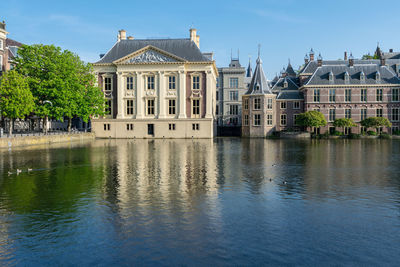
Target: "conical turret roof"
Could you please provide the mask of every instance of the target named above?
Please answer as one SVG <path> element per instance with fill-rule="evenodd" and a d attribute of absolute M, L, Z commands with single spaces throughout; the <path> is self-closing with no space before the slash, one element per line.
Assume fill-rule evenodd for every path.
<path fill-rule="evenodd" d="M 249 57 L 249 62 L 247 70 L 246 77 L 252 77 L 252 73 L 253 74 L 251 66 L 251 61 Z"/>
<path fill-rule="evenodd" d="M 272 92 L 270 87 L 268 83 L 262 67 L 262 62 L 260 58 L 258 56 L 256 67 L 250 84 L 249 89 L 246 94 L 272 94 Z"/>

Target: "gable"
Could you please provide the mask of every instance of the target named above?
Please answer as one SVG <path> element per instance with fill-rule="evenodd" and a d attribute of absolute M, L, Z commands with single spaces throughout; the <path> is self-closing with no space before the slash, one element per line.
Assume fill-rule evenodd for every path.
<path fill-rule="evenodd" d="M 174 55 L 152 46 L 147 46 L 124 57 L 113 62 L 116 64 L 130 64 L 151 63 L 167 63 L 182 62 L 186 61 Z"/>

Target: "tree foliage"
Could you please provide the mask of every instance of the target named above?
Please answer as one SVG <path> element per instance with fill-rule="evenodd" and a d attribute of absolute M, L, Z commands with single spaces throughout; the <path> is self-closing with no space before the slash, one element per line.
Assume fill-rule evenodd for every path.
<path fill-rule="evenodd" d="M 28 115 L 34 110 L 34 99 L 29 87 L 28 83 L 25 77 L 14 70 L 5 73 L 0 79 L 0 105 L 1 115 L 11 120 L 10 122 L 9 133 L 12 134 L 12 121 L 17 118 L 24 119 Z"/>
<path fill-rule="evenodd" d="M 357 124 L 352 120 L 354 119 L 348 118 L 338 118 L 340 119 L 336 119 L 333 123 L 334 126 L 336 127 L 349 128 L 357 126 Z"/>
<path fill-rule="evenodd" d="M 296 124 L 300 126 L 307 127 L 322 127 L 327 125 L 327 122 L 324 116 L 321 112 L 317 111 L 308 111 L 298 115 L 296 118 Z"/>
<path fill-rule="evenodd" d="M 368 60 L 375 59 L 379 59 L 379 56 L 377 55 L 373 55 L 373 56 L 369 54 L 366 54 L 362 56 L 362 60 Z"/>
<path fill-rule="evenodd" d="M 34 45 L 30 46 L 24 45 L 19 49 L 16 67 L 16 70 L 27 77 L 32 93 L 35 98 L 35 114 L 42 118 L 53 118 L 63 121 L 64 117 L 68 118 L 70 123 L 73 117 L 81 117 L 85 122 L 92 116 L 97 115 L 102 115 L 104 108 L 104 99 L 100 89 L 95 86 L 94 77 L 91 72 L 91 66 L 81 61 L 79 57 L 71 52 L 52 45 Z"/>
<path fill-rule="evenodd" d="M 383 117 L 370 117 L 361 121 L 360 124 L 364 127 L 368 129 L 369 128 L 373 128 L 377 129 L 381 127 L 391 127 L 392 125 L 388 119 Z"/>

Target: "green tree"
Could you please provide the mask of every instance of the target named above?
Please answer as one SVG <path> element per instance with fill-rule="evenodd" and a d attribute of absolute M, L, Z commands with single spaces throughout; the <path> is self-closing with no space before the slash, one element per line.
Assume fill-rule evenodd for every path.
<path fill-rule="evenodd" d="M 370 117 L 361 121 L 360 124 L 367 129 L 370 128 L 375 128 L 376 130 L 376 131 L 381 127 L 391 127 L 392 125 L 388 119 L 383 117 Z"/>
<path fill-rule="evenodd" d="M 0 79 L 0 105 L 1 115 L 6 118 L 10 119 L 9 133 L 11 136 L 13 129 L 13 123 L 16 118 L 23 119 L 28 115 L 34 110 L 34 99 L 31 92 L 27 81 L 25 77 L 14 70 L 5 73 Z"/>
<path fill-rule="evenodd" d="M 317 111 L 308 111 L 298 115 L 296 118 L 296 124 L 303 127 L 314 127 L 319 128 L 327 125 L 327 122 L 324 116 L 321 112 Z"/>
<path fill-rule="evenodd" d="M 357 124 L 350 118 L 339 118 L 334 121 L 333 124 L 335 127 L 339 127 L 343 128 L 343 133 L 345 132 L 345 128 L 349 128 L 357 126 Z"/>
<path fill-rule="evenodd" d="M 19 50 L 16 68 L 17 71 L 27 76 L 32 93 L 36 100 L 36 106 L 35 111 L 38 116 L 44 120 L 44 132 L 47 133 L 47 124 L 48 118 L 53 118 L 63 121 L 65 116 L 68 120 L 68 130 L 71 131 L 71 121 L 73 117 L 80 116 L 86 121 L 93 115 L 101 115 L 104 107 L 104 101 L 99 88 L 94 85 L 94 78 L 91 72 L 91 68 L 89 64 L 85 64 L 79 57 L 71 52 L 52 45 L 36 45 L 28 46 L 24 45 Z"/>
<path fill-rule="evenodd" d="M 368 53 L 369 54 L 366 54 L 362 56 L 362 60 L 368 60 L 375 59 L 379 59 L 379 57 L 380 56 L 376 55 L 373 56 Z"/>

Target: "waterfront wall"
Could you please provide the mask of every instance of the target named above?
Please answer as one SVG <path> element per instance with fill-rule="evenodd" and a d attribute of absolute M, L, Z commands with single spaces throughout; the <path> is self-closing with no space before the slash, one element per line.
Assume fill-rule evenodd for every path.
<path fill-rule="evenodd" d="M 95 137 L 93 133 L 83 133 L 69 134 L 64 134 L 52 135 L 30 136 L 18 136 L 7 138 L 0 138 L 0 148 L 4 148 L 24 146 L 39 145 L 57 143 L 64 143 L 76 141 L 80 141 L 94 139 Z"/>

